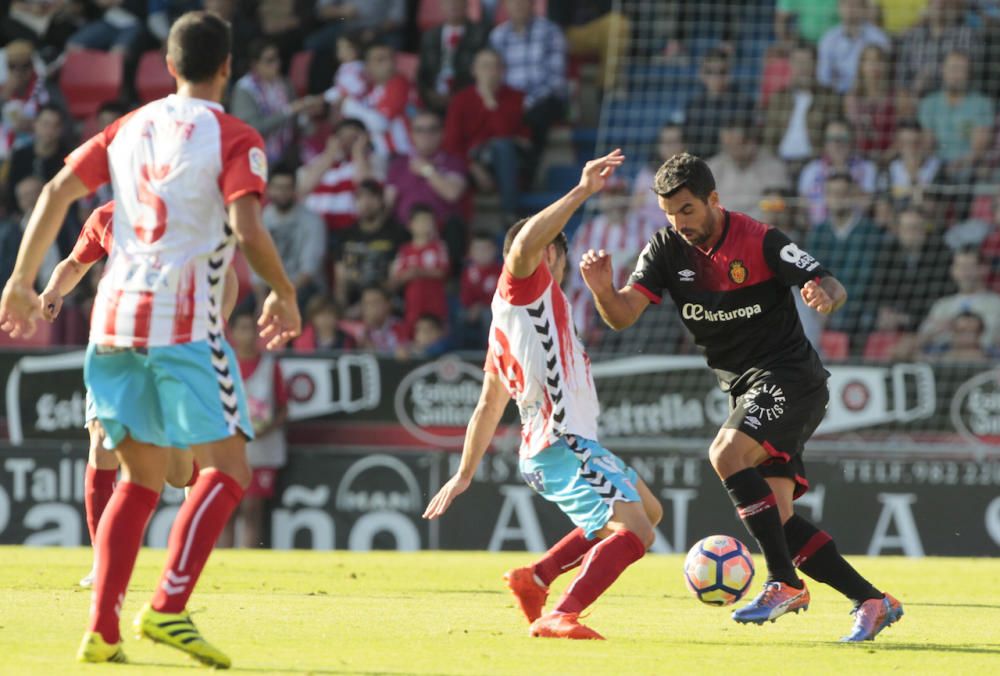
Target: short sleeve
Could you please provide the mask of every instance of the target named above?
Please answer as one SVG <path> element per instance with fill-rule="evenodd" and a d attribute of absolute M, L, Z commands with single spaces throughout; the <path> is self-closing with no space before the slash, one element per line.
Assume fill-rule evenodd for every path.
<path fill-rule="evenodd" d="M 75 244 L 71 256 L 78 262 L 84 264 L 92 264 L 104 257 L 109 251 L 110 247 L 107 236 L 107 230 L 111 225 L 113 214 L 113 201 L 93 211 L 85 223 Z"/>
<path fill-rule="evenodd" d="M 639 255 L 635 268 L 628 280 L 628 285 L 639 291 L 655 304 L 659 304 L 667 287 L 666 277 L 669 271 L 665 245 L 662 233 L 657 232 L 647 244 Z"/>
<path fill-rule="evenodd" d="M 263 195 L 266 188 L 268 169 L 263 140 L 257 131 L 234 118 L 220 114 L 220 132 L 222 136 L 222 169 L 219 179 L 220 188 L 226 205 L 247 194 Z"/>
<path fill-rule="evenodd" d="M 65 163 L 91 192 L 110 181 L 110 167 L 108 157 L 108 148 L 121 126 L 132 115 L 130 114 L 116 120 L 77 148 L 65 158 Z"/>
<path fill-rule="evenodd" d="M 513 276 L 505 265 L 503 268 L 498 283 L 498 290 L 502 299 L 515 306 L 526 306 L 540 298 L 553 281 L 551 274 L 546 263 L 542 261 L 531 275 L 522 279 Z"/>
<path fill-rule="evenodd" d="M 763 252 L 765 260 L 777 279 L 786 286 L 801 286 L 811 280 L 817 280 L 831 274 L 817 259 L 802 249 L 779 230 L 772 228 L 765 235 L 763 241 Z"/>

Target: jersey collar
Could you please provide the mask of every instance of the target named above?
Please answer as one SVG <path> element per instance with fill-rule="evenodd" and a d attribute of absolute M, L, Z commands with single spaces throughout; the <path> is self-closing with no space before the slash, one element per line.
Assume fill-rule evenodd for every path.
<path fill-rule="evenodd" d="M 730 228 L 730 213 L 727 209 L 722 209 L 724 216 L 724 224 L 723 231 L 717 242 L 715 244 L 708 252 L 703 251 L 699 249 L 704 255 L 710 258 L 716 254 L 722 247 L 725 241 Z"/>
<path fill-rule="evenodd" d="M 220 111 L 224 111 L 224 107 L 218 102 L 200 98 L 187 96 L 181 96 L 177 94 L 171 94 L 166 98 L 175 102 L 180 101 L 188 101 L 195 102 Z"/>

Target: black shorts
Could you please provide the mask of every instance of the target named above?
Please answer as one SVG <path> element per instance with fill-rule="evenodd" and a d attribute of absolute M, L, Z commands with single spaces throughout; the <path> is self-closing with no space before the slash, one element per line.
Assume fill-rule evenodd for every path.
<path fill-rule="evenodd" d="M 722 427 L 741 431 L 760 443 L 771 457 L 757 468 L 764 477 L 787 477 L 796 482 L 794 497 L 798 498 L 807 491 L 809 486 L 802 457 L 805 444 L 819 425 L 825 415 L 829 399 L 829 393 L 825 379 L 803 383 L 785 380 L 771 372 L 762 372 L 745 387 L 730 392 L 730 414 Z"/>

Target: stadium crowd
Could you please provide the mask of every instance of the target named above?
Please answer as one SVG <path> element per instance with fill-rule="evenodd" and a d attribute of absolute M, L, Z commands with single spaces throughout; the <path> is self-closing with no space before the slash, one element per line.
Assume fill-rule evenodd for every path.
<path fill-rule="evenodd" d="M 570 243 L 575 259 L 588 248 L 609 250 L 623 282 L 645 240 L 665 222 L 650 188 L 656 163 L 686 149 L 709 160 L 724 205 L 780 227 L 837 274 L 851 294 L 847 307 L 824 324 L 809 308 L 800 307 L 811 338 L 831 358 L 990 360 L 1000 351 L 1000 136 L 996 107 L 1000 84 L 994 65 L 1000 49 L 1000 3 L 980 0 L 778 0 L 767 5 L 766 54 L 750 86 L 732 79 L 739 28 L 725 20 L 734 1 L 662 2 L 676 18 L 655 51 L 631 39 L 649 7 L 626 1 L 620 14 L 609 0 L 315 0 L 14 0 L 0 26 L 0 184 L 0 282 L 11 272 L 22 230 L 40 190 L 79 140 L 149 99 L 156 60 L 172 18 L 201 6 L 232 21 L 236 49 L 228 109 L 262 132 L 271 168 L 263 216 L 298 291 L 306 328 L 291 350 L 371 350 L 403 358 L 433 356 L 457 349 L 483 349 L 500 264 L 498 242 L 507 223 L 532 209 L 532 194 L 551 179 L 546 151 L 552 128 L 575 122 L 576 99 L 588 85 L 612 98 L 629 96 L 628 73 L 616 63 L 697 62 L 699 87 L 685 104 L 683 119 L 670 119 L 647 144 L 652 163 L 636 162 L 633 182 L 614 185 L 590 210 Z M 115 56 L 122 66 L 117 96 L 82 113 L 66 69 L 100 52 Z M 100 266 L 96 266 L 45 341 L 82 344 Z M 577 274 L 567 283 L 578 328 L 601 349 L 614 349 L 616 337 L 601 328 Z M 40 276 L 40 286 L 73 243 L 85 217 L 109 196 L 97 193 L 69 216 Z M 238 260 L 244 309 L 264 298 L 261 285 Z M 693 348 L 679 330 L 657 349 L 682 352 Z M 596 64 L 598 83 L 580 82 L 580 63 Z"/>

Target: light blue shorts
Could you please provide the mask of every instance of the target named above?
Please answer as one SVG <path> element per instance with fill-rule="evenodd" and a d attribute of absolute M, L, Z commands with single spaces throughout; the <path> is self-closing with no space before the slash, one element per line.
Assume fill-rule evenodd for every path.
<path fill-rule="evenodd" d="M 85 423 L 84 427 L 86 428 L 91 421 L 97 418 L 96 408 L 89 387 L 85 394 Z"/>
<path fill-rule="evenodd" d="M 582 529 L 589 540 L 611 520 L 614 502 L 641 502 L 636 472 L 598 442 L 568 435 L 531 458 L 522 458 L 518 464 L 525 482 L 545 499 L 558 505 L 574 524 Z"/>
<path fill-rule="evenodd" d="M 88 345 L 84 369 L 84 380 L 93 401 L 94 414 L 105 430 L 104 448 L 114 449 L 127 434 L 138 441 L 159 446 L 185 449 L 191 446 L 225 439 L 240 431 L 249 439 L 253 437 L 243 385 L 235 355 L 226 341 L 220 338 L 220 349 L 214 351 L 207 340 L 145 349 L 115 348 Z"/>

